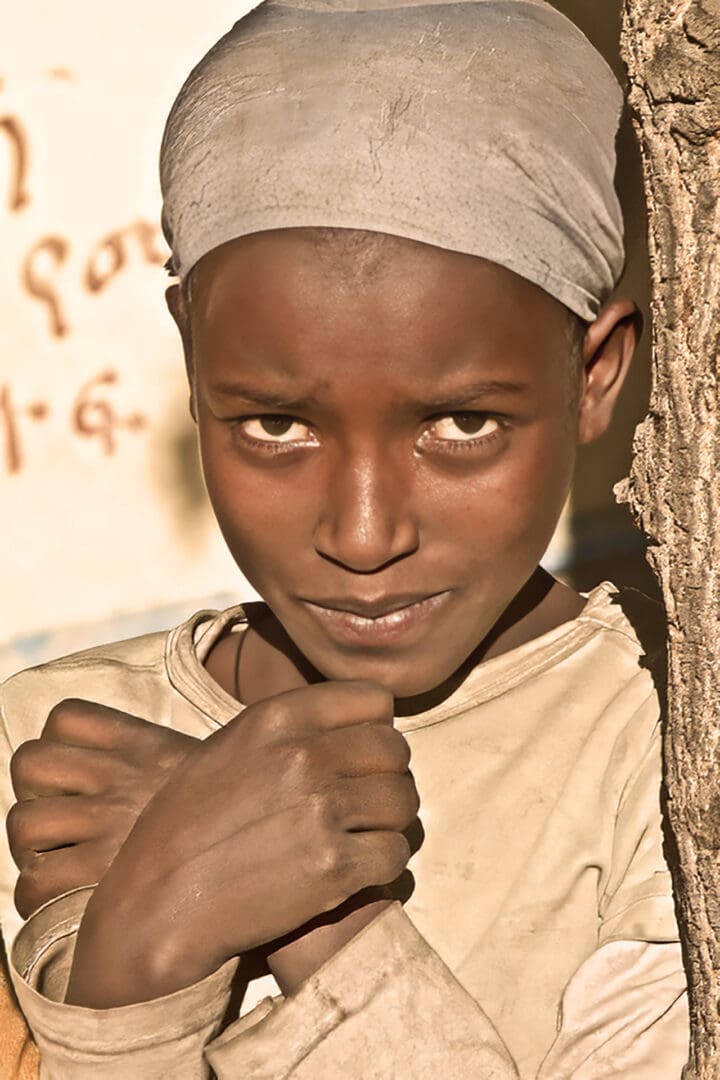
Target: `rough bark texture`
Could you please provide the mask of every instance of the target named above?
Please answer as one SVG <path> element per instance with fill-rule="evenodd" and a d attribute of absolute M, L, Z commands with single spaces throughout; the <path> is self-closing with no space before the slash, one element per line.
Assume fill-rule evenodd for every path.
<path fill-rule="evenodd" d="M 669 618 L 669 682 L 665 758 L 668 817 L 678 854 L 675 882 L 690 985 L 692 1028 L 689 1075 L 694 1080 L 717 1080 L 720 1076 L 720 403 L 718 396 L 720 349 L 720 0 L 624 0 L 623 52 L 630 78 L 630 101 L 643 156 L 650 225 L 654 331 L 654 384 L 649 415 L 636 433 L 634 471 L 617 495 L 629 503 L 650 542 L 649 558 L 662 587 Z"/>

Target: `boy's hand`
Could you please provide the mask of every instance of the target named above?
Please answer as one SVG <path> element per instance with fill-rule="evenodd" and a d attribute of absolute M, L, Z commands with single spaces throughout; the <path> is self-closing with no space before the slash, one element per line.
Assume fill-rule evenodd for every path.
<path fill-rule="evenodd" d="M 19 913 L 25 918 L 44 903 L 72 889 L 100 881 L 146 804 L 200 740 L 105 706 L 78 700 L 65 700 L 51 711 L 40 738 L 23 744 L 13 756 L 10 769 L 17 802 L 9 811 L 7 827 L 11 852 L 20 872 L 14 898 Z"/>
<path fill-rule="evenodd" d="M 225 960 L 280 937 L 335 907 L 364 888 L 393 882 L 404 869 L 411 852 L 403 833 L 416 817 L 419 801 L 409 769 L 409 749 L 403 736 L 392 727 L 393 697 L 377 685 L 347 682 L 322 684 L 292 691 L 255 704 L 203 742 L 167 780 L 144 811 L 90 901 L 78 937 L 67 1001 L 100 1009 L 150 999 L 192 984 L 218 968 Z"/>

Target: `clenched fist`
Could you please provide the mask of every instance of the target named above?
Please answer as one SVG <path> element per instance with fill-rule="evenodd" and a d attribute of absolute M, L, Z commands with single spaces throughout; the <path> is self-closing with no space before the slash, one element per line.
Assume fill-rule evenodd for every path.
<path fill-rule="evenodd" d="M 67 700 L 58 704 L 50 713 L 40 738 L 23 744 L 13 756 L 10 769 L 17 802 L 8 813 L 7 827 L 11 852 L 20 872 L 14 899 L 19 913 L 25 918 L 44 903 L 72 889 L 100 881 L 146 804 L 193 748 L 199 745 L 199 740 L 108 707 L 79 700 Z"/>
<path fill-rule="evenodd" d="M 89 902 L 78 937 L 67 1001 L 101 1009 L 163 995 L 204 978 L 229 958 L 282 937 L 364 889 L 393 882 L 405 868 L 411 851 L 404 833 L 415 819 L 420 804 L 409 768 L 409 749 L 403 736 L 392 727 L 393 697 L 374 683 L 331 682 L 294 690 L 257 702 L 194 748 L 172 771 L 145 808 Z"/>

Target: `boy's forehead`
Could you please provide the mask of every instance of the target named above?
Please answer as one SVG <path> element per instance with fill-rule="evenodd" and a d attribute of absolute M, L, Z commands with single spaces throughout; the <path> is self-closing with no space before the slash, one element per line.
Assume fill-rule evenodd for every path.
<path fill-rule="evenodd" d="M 181 92 L 168 121 L 161 158 L 166 233 L 173 249 L 173 267 L 183 278 L 204 255 L 233 238 L 267 230 L 306 226 L 388 233 L 488 259 L 534 282 L 584 319 L 592 319 L 618 279 L 623 263 L 621 214 L 614 190 L 615 140 L 622 93 L 606 65 L 575 26 L 540 0 L 466 0 L 418 4 L 408 0 L 269 0 L 242 19 L 196 68 Z"/>
<path fill-rule="evenodd" d="M 240 294 L 265 292 L 273 296 L 301 291 L 304 295 L 314 291 L 319 297 L 374 292 L 384 298 L 406 295 L 414 289 L 420 297 L 426 296 L 428 286 L 447 293 L 449 299 L 459 300 L 467 290 L 475 293 L 506 294 L 531 308 L 539 299 L 541 306 L 557 308 L 562 306 L 520 275 L 481 256 L 467 254 L 393 234 L 347 229 L 293 227 L 262 231 L 235 238 L 210 251 L 200 259 L 186 279 L 194 310 L 202 309 L 221 298 L 231 306 Z"/>
<path fill-rule="evenodd" d="M 509 270 L 484 259 L 385 234 L 341 232 L 322 237 L 319 257 L 313 230 L 293 229 L 259 233 L 233 240 L 205 256 L 190 275 L 193 283 L 191 310 L 197 345 L 208 355 L 254 357 L 266 368 L 268 358 L 276 358 L 281 368 L 288 357 L 296 374 L 305 358 L 312 361 L 320 353 L 342 358 L 345 373 L 355 353 L 365 367 L 375 353 L 387 364 L 407 358 L 414 372 L 425 366 L 433 379 L 485 351 L 497 361 L 518 351 L 536 353 L 541 340 L 552 342 L 556 353 L 567 337 L 568 310 L 543 290 Z M 371 246 L 370 262 L 357 257 L 364 244 Z"/>

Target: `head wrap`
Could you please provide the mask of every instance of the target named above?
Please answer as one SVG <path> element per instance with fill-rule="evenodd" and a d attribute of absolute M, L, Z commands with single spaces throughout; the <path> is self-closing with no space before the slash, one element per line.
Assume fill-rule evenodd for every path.
<path fill-rule="evenodd" d="M 267 0 L 236 24 L 193 70 L 171 110 L 160 155 L 164 229 L 173 253 L 171 267 L 182 279 L 206 253 L 232 239 L 264 230 L 300 226 L 323 226 L 384 232 L 483 257 L 512 270 L 546 290 L 582 318 L 592 320 L 616 284 L 624 264 L 621 209 L 614 189 L 615 141 L 623 95 L 607 64 L 573 23 L 540 0 Z"/>

